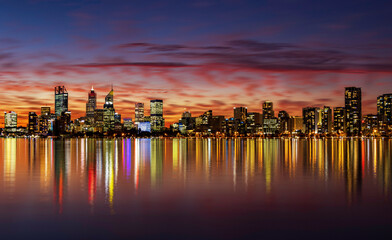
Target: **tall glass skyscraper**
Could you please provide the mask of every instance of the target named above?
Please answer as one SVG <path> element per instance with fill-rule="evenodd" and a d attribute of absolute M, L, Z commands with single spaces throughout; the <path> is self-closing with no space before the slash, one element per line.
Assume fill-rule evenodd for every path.
<path fill-rule="evenodd" d="M 114 130 L 115 120 L 115 111 L 113 102 L 114 100 L 114 94 L 113 87 L 110 92 L 106 95 L 105 100 L 105 102 L 103 108 L 104 111 L 103 115 L 104 131 L 113 130 Z"/>
<path fill-rule="evenodd" d="M 59 86 L 55 87 L 55 113 L 56 117 L 61 116 L 62 113 L 68 111 L 68 93 L 65 87 L 63 86 Z"/>
<path fill-rule="evenodd" d="M 362 109 L 361 104 L 361 88 L 351 87 L 346 87 L 345 90 L 345 99 L 346 121 L 346 129 L 347 135 L 359 135 L 361 132 Z"/>
<path fill-rule="evenodd" d="M 377 113 L 379 124 L 380 129 L 385 130 L 392 127 L 392 93 L 388 94 L 386 94 L 382 95 L 377 98 Z"/>
<path fill-rule="evenodd" d="M 88 95 L 88 100 L 86 104 L 86 117 L 89 119 L 93 119 L 97 103 L 97 95 L 92 87 Z"/>
<path fill-rule="evenodd" d="M 144 120 L 144 103 L 136 103 L 135 106 L 135 122 L 143 122 Z"/>
<path fill-rule="evenodd" d="M 151 123 L 151 127 L 153 131 L 160 131 L 162 130 L 164 126 L 163 111 L 163 100 L 157 99 L 155 100 L 151 100 L 150 103 L 150 114 L 151 120 L 150 118 Z"/>
<path fill-rule="evenodd" d="M 273 103 L 270 101 L 265 101 L 263 104 L 262 109 L 263 107 L 263 119 L 270 119 L 274 118 Z"/>

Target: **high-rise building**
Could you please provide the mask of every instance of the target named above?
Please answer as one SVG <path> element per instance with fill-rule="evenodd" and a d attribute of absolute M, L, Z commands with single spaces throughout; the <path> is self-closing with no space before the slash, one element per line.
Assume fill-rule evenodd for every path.
<path fill-rule="evenodd" d="M 377 132 L 378 126 L 378 116 L 376 115 L 368 114 L 363 117 L 362 132 L 363 134 L 367 135 L 371 135 Z"/>
<path fill-rule="evenodd" d="M 86 115 L 87 119 L 92 120 L 94 117 L 95 110 L 97 105 L 97 95 L 94 90 L 93 87 L 88 94 L 88 100 L 86 104 Z"/>
<path fill-rule="evenodd" d="M 234 107 L 234 119 L 241 122 L 246 122 L 247 116 L 247 108 L 245 107 Z"/>
<path fill-rule="evenodd" d="M 247 132 L 252 133 L 256 133 L 260 131 L 262 131 L 263 120 L 261 114 L 257 112 L 249 112 L 247 115 Z"/>
<path fill-rule="evenodd" d="M 273 103 L 270 101 L 265 101 L 263 104 L 263 118 L 265 119 L 269 119 L 274 118 L 274 116 Z"/>
<path fill-rule="evenodd" d="M 289 127 L 290 121 L 289 122 L 290 117 L 289 114 L 285 111 L 279 111 L 278 116 L 279 131 L 282 133 L 287 132 L 289 132 L 290 125 Z"/>
<path fill-rule="evenodd" d="M 361 88 L 351 87 L 346 87 L 345 90 L 345 98 L 346 120 L 346 129 L 347 135 L 359 135 L 361 132 L 362 109 L 361 104 Z"/>
<path fill-rule="evenodd" d="M 135 122 L 143 122 L 144 120 L 144 103 L 135 103 Z"/>
<path fill-rule="evenodd" d="M 333 123 L 332 114 L 332 110 L 330 107 L 326 106 L 324 106 L 321 110 L 321 133 L 331 133 L 332 131 Z"/>
<path fill-rule="evenodd" d="M 35 133 L 37 133 L 39 129 L 38 128 L 38 115 L 34 112 L 29 112 L 28 119 L 28 131 L 30 134 Z"/>
<path fill-rule="evenodd" d="M 16 131 L 17 125 L 17 113 L 11 111 L 9 112 L 5 112 L 4 118 L 5 120 L 5 129 L 8 131 Z"/>
<path fill-rule="evenodd" d="M 164 125 L 163 110 L 163 100 L 157 99 L 150 101 L 150 114 L 151 120 L 150 118 L 151 125 L 151 129 L 158 132 L 163 130 Z"/>
<path fill-rule="evenodd" d="M 314 133 L 318 133 L 318 131 L 319 113 L 320 109 L 317 107 L 305 107 L 307 108 L 303 108 L 303 121 L 305 129 L 305 133 L 308 134 Z"/>
<path fill-rule="evenodd" d="M 111 91 L 107 94 L 105 98 L 105 102 L 103 108 L 103 117 L 104 131 L 114 130 L 115 122 L 115 118 L 114 99 L 114 92 L 112 88 Z"/>
<path fill-rule="evenodd" d="M 347 132 L 346 131 L 346 115 L 345 108 L 343 107 L 335 107 L 334 110 L 333 118 L 334 120 L 334 132 L 339 133 Z"/>
<path fill-rule="evenodd" d="M 186 130 L 190 130 L 194 129 L 195 125 L 195 119 L 196 118 L 192 117 L 191 112 L 187 111 L 185 111 L 182 115 L 182 116 L 179 122 L 180 123 L 184 126 Z"/>
<path fill-rule="evenodd" d="M 41 107 L 41 116 L 50 116 L 51 113 L 50 108 L 51 107 L 47 107 L 45 106 L 46 107 Z"/>
<path fill-rule="evenodd" d="M 392 128 L 392 93 L 388 94 L 386 94 L 382 95 L 377 98 L 377 113 L 379 124 L 380 130 L 387 130 L 388 128 Z"/>
<path fill-rule="evenodd" d="M 68 110 L 68 93 L 65 87 L 63 86 L 56 86 L 55 89 L 55 113 L 56 117 L 60 117 L 63 112 L 67 112 Z"/>
<path fill-rule="evenodd" d="M 289 128 L 290 132 L 295 133 L 299 133 L 297 132 L 304 133 L 305 131 L 303 117 L 297 116 L 291 116 L 290 119 L 290 126 Z"/>

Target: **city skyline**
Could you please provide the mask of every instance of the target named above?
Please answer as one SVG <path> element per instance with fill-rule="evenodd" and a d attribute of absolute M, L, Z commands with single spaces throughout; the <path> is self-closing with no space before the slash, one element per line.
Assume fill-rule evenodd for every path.
<path fill-rule="evenodd" d="M 116 111 L 121 112 L 124 119 L 132 116 L 131 110 L 136 102 L 145 102 L 156 98 L 165 100 L 166 126 L 176 121 L 185 108 L 195 114 L 202 114 L 205 109 L 213 109 L 216 114 L 230 115 L 233 106 L 246 106 L 252 111 L 259 110 L 263 101 L 270 100 L 275 103 L 275 111 L 286 110 L 292 115 L 300 115 L 302 107 L 313 106 L 314 102 L 333 107 L 343 106 L 342 89 L 347 86 L 356 86 L 366 90 L 362 96 L 363 114 L 376 113 L 376 98 L 392 89 L 392 68 L 390 61 L 392 31 L 387 23 L 392 21 L 392 16 L 388 11 L 391 3 L 382 1 L 340 2 L 331 1 L 320 3 L 308 1 L 272 3 L 263 1 L 231 1 L 225 4 L 215 1 L 202 2 L 162 1 L 147 4 L 142 2 L 126 3 L 99 1 L 80 2 L 76 1 L 20 1 L 16 2 L 4 2 L 0 12 L 0 90 L 2 94 L 0 111 L 17 111 L 22 124 L 26 123 L 29 110 L 38 112 L 41 106 L 52 106 L 52 86 L 66 85 L 70 96 L 69 106 L 73 119 L 83 116 L 87 89 L 93 85 L 98 94 L 106 94 L 113 83 L 116 93 Z M 102 95 L 98 95 L 98 106 L 103 104 Z"/>

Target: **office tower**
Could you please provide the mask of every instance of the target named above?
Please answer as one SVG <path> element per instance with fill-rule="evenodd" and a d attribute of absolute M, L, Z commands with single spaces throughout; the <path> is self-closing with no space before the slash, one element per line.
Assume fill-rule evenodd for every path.
<path fill-rule="evenodd" d="M 47 135 L 52 128 L 51 124 L 52 124 L 51 118 L 52 118 L 51 110 L 50 107 L 48 107 L 44 106 L 46 107 L 41 107 L 41 115 L 39 116 L 38 123 L 39 133 L 42 135 Z"/>
<path fill-rule="evenodd" d="M 121 114 L 120 114 L 116 112 L 114 116 L 115 123 L 121 123 Z"/>
<path fill-rule="evenodd" d="M 351 136 L 354 135 L 359 135 L 361 132 L 362 109 L 361 106 L 361 88 L 351 87 L 346 87 L 345 90 L 345 98 L 346 120 L 346 131 L 347 135 Z"/>
<path fill-rule="evenodd" d="M 307 108 L 303 108 L 303 121 L 305 129 L 305 133 L 307 134 L 318 133 L 319 112 L 320 110 L 319 108 L 315 107 L 305 107 Z"/>
<path fill-rule="evenodd" d="M 97 104 L 97 95 L 94 90 L 93 87 L 88 94 L 88 100 L 86 104 L 86 117 L 88 120 L 92 120 L 94 118 L 94 114 Z"/>
<path fill-rule="evenodd" d="M 279 111 L 278 116 L 279 131 L 282 133 L 287 132 L 289 132 L 289 128 L 290 120 L 289 122 L 290 117 L 288 113 L 285 111 Z"/>
<path fill-rule="evenodd" d="M 17 127 L 17 114 L 15 112 L 11 111 L 9 113 L 5 112 L 4 119 L 4 124 L 6 131 L 11 132 L 15 132 Z"/>
<path fill-rule="evenodd" d="M 28 131 L 30 134 L 35 133 L 39 132 L 38 131 L 38 115 L 34 112 L 29 112 L 28 119 Z"/>
<path fill-rule="evenodd" d="M 111 91 L 107 94 L 105 98 L 105 102 L 103 108 L 104 112 L 103 113 L 103 117 L 104 131 L 107 131 L 114 130 L 115 120 L 114 98 L 114 92 L 112 88 Z"/>
<path fill-rule="evenodd" d="M 219 116 L 212 116 L 211 121 L 211 131 L 215 133 L 218 132 L 220 132 L 220 134 L 223 130 L 223 126 L 225 119 L 225 117 L 221 115 L 217 115 Z"/>
<path fill-rule="evenodd" d="M 335 107 L 334 110 L 333 118 L 334 120 L 334 132 L 338 133 L 342 133 L 346 132 L 346 112 L 344 107 Z"/>
<path fill-rule="evenodd" d="M 377 133 L 378 127 L 378 115 L 376 115 L 368 114 L 363 117 L 362 132 L 365 135 L 373 135 Z"/>
<path fill-rule="evenodd" d="M 234 119 L 237 121 L 242 122 L 246 122 L 247 116 L 247 108 L 245 107 L 234 107 Z"/>
<path fill-rule="evenodd" d="M 144 103 L 135 103 L 135 122 L 143 122 L 144 120 Z"/>
<path fill-rule="evenodd" d="M 379 124 L 379 128 L 384 131 L 388 129 L 388 128 L 392 128 L 392 93 L 388 94 L 386 94 L 382 95 L 377 98 L 377 113 Z"/>
<path fill-rule="evenodd" d="M 103 132 L 104 128 L 104 109 L 95 109 L 94 114 L 94 127 L 96 132 Z"/>
<path fill-rule="evenodd" d="M 297 116 L 294 116 L 290 117 L 290 122 L 291 122 L 289 131 L 293 133 L 304 133 L 305 131 L 303 117 Z"/>
<path fill-rule="evenodd" d="M 158 132 L 163 130 L 164 125 L 163 112 L 163 100 L 157 99 L 155 100 L 151 100 L 150 103 L 150 114 L 151 120 L 150 118 L 151 124 L 151 129 Z"/>
<path fill-rule="evenodd" d="M 246 125 L 247 113 L 247 108 L 245 107 L 234 107 L 234 115 L 235 127 L 235 131 L 239 133 L 240 134 L 245 134 L 247 129 Z"/>
<path fill-rule="evenodd" d="M 332 114 L 332 110 L 330 107 L 326 106 L 324 106 L 321 110 L 321 133 L 331 133 L 332 131 L 333 123 Z"/>
<path fill-rule="evenodd" d="M 265 101 L 263 104 L 263 118 L 265 119 L 269 119 L 274 118 L 273 103 L 270 101 Z"/>
<path fill-rule="evenodd" d="M 249 112 L 247 115 L 247 131 L 250 133 L 256 133 L 260 131 L 262 131 L 262 122 L 263 120 L 261 114 L 257 112 Z"/>
<path fill-rule="evenodd" d="M 66 88 L 63 86 L 58 86 L 56 87 L 55 88 L 55 113 L 56 117 L 62 116 L 61 115 L 62 113 L 68 111 L 68 94 Z"/>

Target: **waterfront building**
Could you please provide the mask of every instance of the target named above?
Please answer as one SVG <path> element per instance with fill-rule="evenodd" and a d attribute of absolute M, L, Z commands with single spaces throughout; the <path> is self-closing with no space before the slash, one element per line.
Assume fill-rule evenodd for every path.
<path fill-rule="evenodd" d="M 286 133 L 290 132 L 290 118 L 289 114 L 285 111 L 281 110 L 283 111 L 279 111 L 278 116 L 278 118 L 279 132 L 283 133 L 288 132 Z"/>
<path fill-rule="evenodd" d="M 135 103 L 135 122 L 143 122 L 144 120 L 144 103 Z"/>
<path fill-rule="evenodd" d="M 332 110 L 330 107 L 326 106 L 324 106 L 321 110 L 321 129 L 320 133 L 332 133 L 333 123 Z"/>
<path fill-rule="evenodd" d="M 4 115 L 4 121 L 5 131 L 8 132 L 16 132 L 17 128 L 17 113 L 13 111 L 9 111 L 11 112 L 5 112 Z"/>
<path fill-rule="evenodd" d="M 346 112 L 344 107 L 335 107 L 334 110 L 333 116 L 334 128 L 334 132 L 338 133 L 342 133 L 346 132 Z"/>
<path fill-rule="evenodd" d="M 250 133 L 256 133 L 262 131 L 262 122 L 263 120 L 261 114 L 257 112 L 251 112 L 247 113 L 247 132 Z"/>
<path fill-rule="evenodd" d="M 365 135 L 373 135 L 377 134 L 378 128 L 378 123 L 379 123 L 378 119 L 378 115 L 368 114 L 363 117 L 362 132 Z"/>
<path fill-rule="evenodd" d="M 290 119 L 289 131 L 292 133 L 304 133 L 305 131 L 303 117 L 299 116 L 291 116 Z"/>
<path fill-rule="evenodd" d="M 28 133 L 31 134 L 38 133 L 39 129 L 38 115 L 34 112 L 29 112 L 28 117 Z"/>
<path fill-rule="evenodd" d="M 88 120 L 92 121 L 94 118 L 95 110 L 97 106 L 97 95 L 94 90 L 93 87 L 88 94 L 88 100 L 86 104 L 86 116 L 87 120 Z"/>
<path fill-rule="evenodd" d="M 346 131 L 347 135 L 351 136 L 354 135 L 359 135 L 361 132 L 362 109 L 361 102 L 361 88 L 351 87 L 346 87 L 345 90 L 345 99 L 346 121 Z"/>
<path fill-rule="evenodd" d="M 56 86 L 55 89 L 55 113 L 56 117 L 60 117 L 63 112 L 67 112 L 68 110 L 68 93 L 65 87 L 63 86 Z"/>
<path fill-rule="evenodd" d="M 105 132 L 109 131 L 114 130 L 115 122 L 115 118 L 114 99 L 114 94 L 113 87 L 110 92 L 106 95 L 105 100 L 105 102 L 103 108 L 103 127 Z"/>
<path fill-rule="evenodd" d="M 124 129 L 128 131 L 129 131 L 134 128 L 134 124 L 132 120 L 132 118 L 124 118 Z"/>
<path fill-rule="evenodd" d="M 390 94 L 384 94 L 378 97 L 377 100 L 377 117 L 378 115 L 379 126 L 380 130 L 385 131 L 392 130 L 392 93 L 388 93 Z"/>
<path fill-rule="evenodd" d="M 273 103 L 270 101 L 265 101 L 263 104 L 262 108 L 263 112 L 263 118 L 266 119 L 270 119 L 274 118 L 274 116 Z"/>
<path fill-rule="evenodd" d="M 162 131 L 164 127 L 163 108 L 163 100 L 160 99 L 150 100 L 150 114 L 151 120 L 150 118 L 151 128 L 152 130 L 158 132 Z"/>
<path fill-rule="evenodd" d="M 305 129 L 305 133 L 307 134 L 311 134 L 318 133 L 318 123 L 320 119 L 320 113 L 319 115 L 320 109 L 317 107 L 305 107 L 307 108 L 303 108 L 303 121 Z"/>

